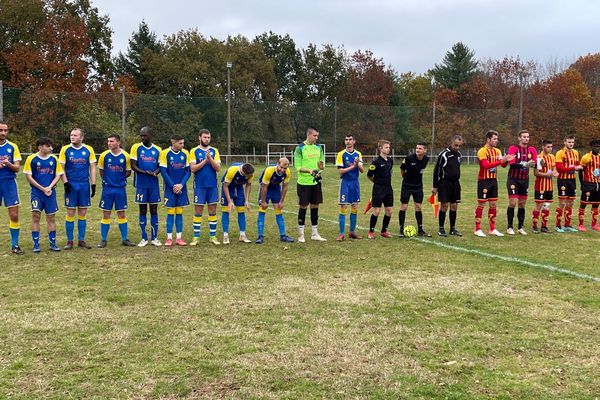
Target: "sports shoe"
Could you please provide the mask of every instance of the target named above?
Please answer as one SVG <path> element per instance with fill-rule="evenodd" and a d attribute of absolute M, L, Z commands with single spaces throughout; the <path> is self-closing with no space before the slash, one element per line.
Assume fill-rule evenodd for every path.
<path fill-rule="evenodd" d="M 474 235 L 480 237 L 486 237 L 486 234 L 480 229 L 475 231 L 474 230 Z"/>
<path fill-rule="evenodd" d="M 66 245 L 62 248 L 65 250 L 69 250 L 73 249 L 74 243 L 73 241 L 67 241 Z"/>
<path fill-rule="evenodd" d="M 566 231 L 560 227 L 556 227 L 555 230 L 558 233 L 565 233 Z"/>
<path fill-rule="evenodd" d="M 81 248 L 89 249 L 93 248 L 84 241 L 85 240 L 82 240 L 78 241 L 78 247 Z"/>
<path fill-rule="evenodd" d="M 380 233 L 380 236 L 386 238 L 391 238 L 392 236 L 390 232 L 389 231 L 385 231 Z"/>
<path fill-rule="evenodd" d="M 443 237 L 447 237 L 447 233 L 446 233 L 444 228 L 440 228 L 438 231 L 438 236 Z"/>
<path fill-rule="evenodd" d="M 513 228 L 508 228 L 506 232 L 509 235 L 515 235 L 515 232 Z"/>
<path fill-rule="evenodd" d="M 188 244 L 181 238 L 177 238 L 175 242 L 176 245 L 179 246 L 185 246 Z"/>
<path fill-rule="evenodd" d="M 239 239 L 240 242 L 247 243 L 252 243 L 252 241 L 247 238 L 246 234 L 240 234 Z"/>
<path fill-rule="evenodd" d="M 59 252 L 61 251 L 60 247 L 58 247 L 55 243 L 51 243 L 49 247 L 50 250 L 54 252 Z"/>
<path fill-rule="evenodd" d="M 496 229 L 489 231 L 489 234 L 492 235 L 500 237 L 502 237 L 505 235 L 503 234 Z"/>
<path fill-rule="evenodd" d="M 430 234 L 423 230 L 420 230 L 417 234 L 417 236 L 422 237 L 431 237 L 431 234 Z"/>
<path fill-rule="evenodd" d="M 199 238 L 196 237 L 195 236 L 189 244 L 191 246 L 197 246 L 199 243 Z"/>
<path fill-rule="evenodd" d="M 286 235 L 280 235 L 280 241 L 282 242 L 289 243 L 293 243 L 294 241 L 294 239 Z"/>
<path fill-rule="evenodd" d="M 580 224 L 577 229 L 578 231 L 583 232 L 587 232 L 587 230 L 584 225 Z"/>
<path fill-rule="evenodd" d="M 229 236 L 228 233 L 223 233 L 223 237 L 222 242 L 224 245 L 230 244 Z"/>
<path fill-rule="evenodd" d="M 299 243 L 305 243 L 305 238 L 304 234 L 300 234 L 298 240 Z"/>
<path fill-rule="evenodd" d="M 405 238 L 406 236 L 405 237 L 404 232 L 402 228 L 399 232 L 398 236 L 400 237 L 398 238 Z"/>
<path fill-rule="evenodd" d="M 595 231 L 600 231 L 600 225 L 594 225 L 590 228 Z"/>
<path fill-rule="evenodd" d="M 532 233 L 537 234 L 541 233 L 540 232 L 540 229 L 536 228 L 538 227 L 533 227 L 532 229 Z"/>
<path fill-rule="evenodd" d="M 107 242 L 106 240 L 102 240 L 98 243 L 97 247 L 100 248 L 106 248 L 107 246 Z"/>
<path fill-rule="evenodd" d="M 158 238 L 154 238 L 156 239 L 152 239 L 150 243 L 155 246 L 158 247 L 162 246 L 162 244 Z"/>
<path fill-rule="evenodd" d="M 578 232 L 578 229 L 575 228 L 571 226 L 564 226 L 563 230 L 566 232 Z"/>
<path fill-rule="evenodd" d="M 375 235 L 373 231 L 369 231 L 368 234 L 368 239 L 375 239 Z"/>
<path fill-rule="evenodd" d="M 18 255 L 22 255 L 23 253 L 23 252 L 19 245 L 11 247 L 11 251 L 12 253 Z"/>
<path fill-rule="evenodd" d="M 527 232 L 522 228 L 520 228 L 516 231 L 520 234 L 523 235 L 527 235 Z"/>
<path fill-rule="evenodd" d="M 167 239 L 164 244 L 167 247 L 172 247 L 173 245 L 173 240 L 171 238 L 167 238 Z"/>
<path fill-rule="evenodd" d="M 222 244 L 218 241 L 216 236 L 209 236 L 209 242 L 214 245 L 219 245 Z"/>
<path fill-rule="evenodd" d="M 34 245 L 33 248 L 33 253 L 40 253 L 41 251 L 41 247 L 39 245 L 38 243 L 38 245 Z"/>
<path fill-rule="evenodd" d="M 340 242 L 345 240 L 345 235 L 342 233 L 340 233 L 336 239 L 336 241 Z"/>
<path fill-rule="evenodd" d="M 132 242 L 128 240 L 130 239 L 124 239 L 126 240 L 122 240 L 122 246 L 131 247 L 135 247 L 136 245 Z"/>
<path fill-rule="evenodd" d="M 540 232 L 543 233 L 550 233 L 549 229 L 547 227 L 543 226 L 542 228 L 541 226 Z"/>
<path fill-rule="evenodd" d="M 316 241 L 326 241 L 326 239 L 320 236 L 318 232 L 316 233 L 311 235 L 311 240 Z"/>
<path fill-rule="evenodd" d="M 357 232 L 348 232 L 350 233 L 348 235 L 349 239 L 359 240 L 363 238 L 361 237 L 360 236 L 355 233 Z"/>
<path fill-rule="evenodd" d="M 144 239 L 142 239 L 137 246 L 140 247 L 144 247 L 149 243 L 148 240 Z"/>
<path fill-rule="evenodd" d="M 449 233 L 449 235 L 454 236 L 461 237 L 463 236 L 461 232 L 460 232 L 454 228 L 452 228 Z"/>
<path fill-rule="evenodd" d="M 264 242 L 264 236 L 260 235 L 260 237 L 259 235 L 255 242 L 257 244 L 263 244 Z"/>

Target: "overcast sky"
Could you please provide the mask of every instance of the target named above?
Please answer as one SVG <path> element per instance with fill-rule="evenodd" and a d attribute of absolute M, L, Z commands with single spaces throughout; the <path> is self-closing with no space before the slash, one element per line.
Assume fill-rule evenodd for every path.
<path fill-rule="evenodd" d="M 113 36 L 113 52 L 126 51 L 128 40 L 143 18 L 159 37 L 195 27 L 205 36 L 223 39 L 230 35 L 242 34 L 250 39 L 268 30 L 283 35 L 287 33 L 293 38 L 299 48 L 304 48 L 308 43 L 342 45 L 347 51 L 370 50 L 398 72 L 425 72 L 441 60 L 454 43 L 461 41 L 474 50 L 478 59 L 518 56 L 523 60 L 535 60 L 544 65 L 554 61 L 562 64 L 573 61 L 579 56 L 600 51 L 600 0 L 534 0 L 447 0 L 380 0 L 376 1 L 338 0 L 288 0 L 190 1 L 182 0 L 159 1 L 125 0 L 91 0 L 101 13 L 109 15 Z"/>

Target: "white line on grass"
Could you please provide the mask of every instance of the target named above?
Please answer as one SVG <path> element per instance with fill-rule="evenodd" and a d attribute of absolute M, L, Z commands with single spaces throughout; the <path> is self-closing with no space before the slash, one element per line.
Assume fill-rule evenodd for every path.
<path fill-rule="evenodd" d="M 422 243 L 431 244 L 440 247 L 449 249 L 460 252 L 479 255 L 480 256 L 492 258 L 500 260 L 518 263 L 528 267 L 539 268 L 572 276 L 582 279 L 590 280 L 596 282 L 600 282 L 600 277 L 585 274 L 547 264 L 537 263 L 514 257 L 506 256 L 501 255 L 454 245 L 447 244 L 437 241 L 420 238 L 411 238 Z M 329 223 L 338 224 L 338 221 L 331 220 L 326 218 L 319 217 L 319 219 Z M 285 213 L 290 214 L 297 214 L 286 210 L 281 210 Z M 356 228 L 364 231 L 369 229 L 357 226 Z"/>

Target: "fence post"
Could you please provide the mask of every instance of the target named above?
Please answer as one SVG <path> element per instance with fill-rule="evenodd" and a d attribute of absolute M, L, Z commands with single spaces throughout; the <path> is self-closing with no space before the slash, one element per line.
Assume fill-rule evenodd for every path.
<path fill-rule="evenodd" d="M 3 121 L 4 119 L 3 106 L 3 82 L 4 81 L 0 80 L 0 121 Z"/>
<path fill-rule="evenodd" d="M 120 90 L 121 94 L 121 105 L 122 109 L 121 122 L 121 128 L 122 144 L 122 148 L 126 149 L 126 123 L 125 119 L 126 117 L 126 113 L 125 106 L 126 108 L 125 99 L 125 87 L 126 86 L 122 85 Z"/>

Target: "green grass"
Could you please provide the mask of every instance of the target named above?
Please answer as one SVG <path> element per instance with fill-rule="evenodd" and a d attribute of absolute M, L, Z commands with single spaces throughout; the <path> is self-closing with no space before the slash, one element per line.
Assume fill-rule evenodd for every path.
<path fill-rule="evenodd" d="M 284 245 L 278 242 L 273 213 L 267 213 L 267 243 L 261 246 L 234 242 L 228 247 L 209 247 L 204 223 L 202 245 L 196 248 L 121 248 L 116 223 L 111 229 L 108 248 L 52 253 L 32 254 L 29 234 L 28 189 L 21 178 L 24 257 L 8 255 L 8 229 L 1 230 L 0 321 L 0 398 L 327 398 L 506 399 L 523 398 L 597 399 L 600 392 L 600 316 L 599 283 L 540 268 L 435 246 L 432 241 L 548 265 L 598 277 L 598 235 L 593 233 L 479 239 L 472 235 L 476 169 L 463 167 L 463 203 L 459 209 L 459 227 L 466 236 L 425 241 L 392 239 L 336 243 L 337 224 L 321 221 L 319 229 L 329 242 Z M 325 219 L 337 221 L 337 174 L 328 167 L 325 179 L 325 201 L 320 214 Z M 295 187 L 290 188 L 286 218 L 289 234 L 295 237 Z M 100 211 L 90 209 L 88 241 L 95 244 L 99 237 Z M 498 226 L 505 229 L 506 198 L 501 174 Z M 138 241 L 137 207 L 130 203 L 130 240 Z M 426 228 L 433 233 L 437 224 L 428 205 L 425 209 Z M 190 239 L 192 209 L 185 211 L 186 238 Z M 255 239 L 255 208 L 249 216 L 249 235 Z M 63 209 L 59 214 L 59 241 L 64 244 Z M 371 185 L 363 181 L 363 201 L 368 198 Z M 393 181 L 399 197 L 400 179 L 397 173 Z M 231 222 L 233 239 L 237 230 L 234 215 Z M 368 218 L 360 214 L 359 225 L 366 226 Z M 161 216 L 161 240 L 164 236 L 164 212 Z M 396 212 L 391 230 L 398 229 Z M 407 219 L 414 222 L 411 205 Z"/>

